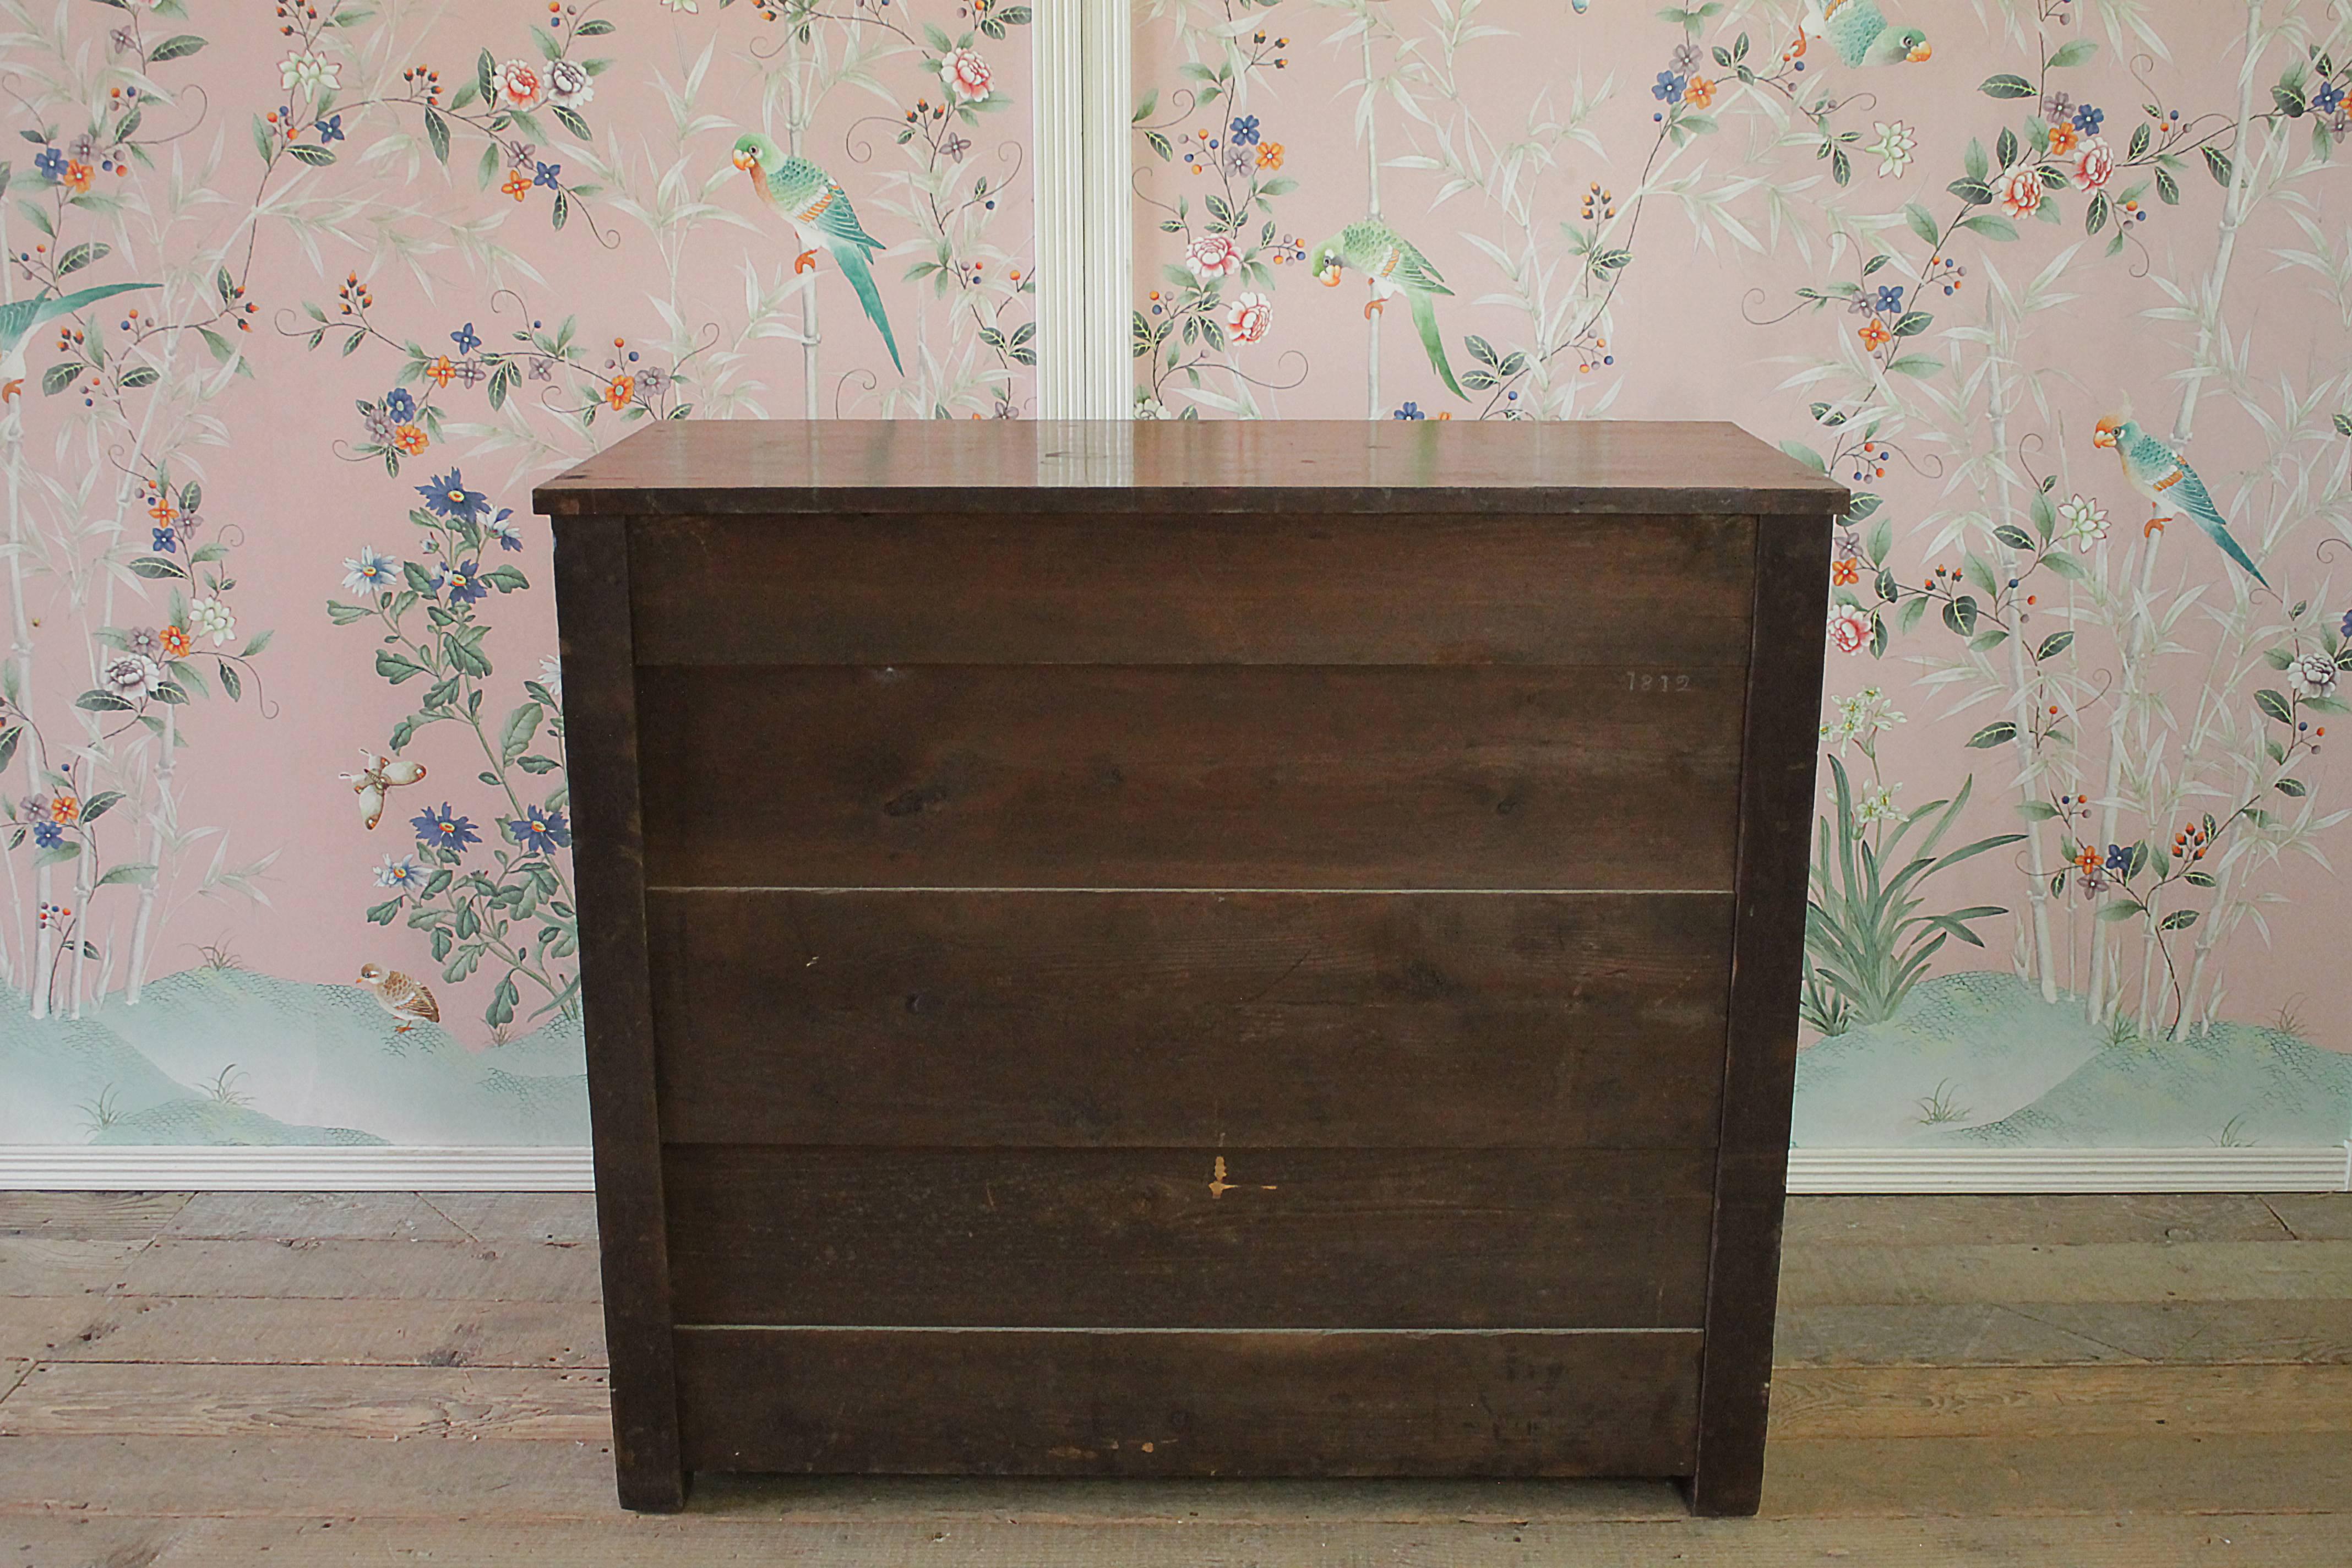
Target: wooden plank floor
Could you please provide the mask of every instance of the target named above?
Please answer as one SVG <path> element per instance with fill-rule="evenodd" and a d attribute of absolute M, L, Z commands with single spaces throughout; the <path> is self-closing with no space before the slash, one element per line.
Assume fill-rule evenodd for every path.
<path fill-rule="evenodd" d="M 1764 1517 L 1755 1521 L 1690 1521 L 1669 1487 L 1650 1483 L 1072 1483 L 704 1479 L 686 1516 L 641 1519 L 612 1504 L 593 1215 L 584 1194 L 0 1194 L 0 1564 L 41 1568 L 458 1562 L 472 1565 L 951 1563 L 1010 1568 L 1233 1568 L 1319 1563 L 1407 1568 L 1864 1563 L 1872 1567 L 2342 1568 L 2352 1542 L 2352 1195 L 1792 1199 Z"/>

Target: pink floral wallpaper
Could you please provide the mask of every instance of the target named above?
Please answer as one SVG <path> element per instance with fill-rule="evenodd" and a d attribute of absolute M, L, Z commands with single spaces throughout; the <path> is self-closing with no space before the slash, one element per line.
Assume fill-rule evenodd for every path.
<path fill-rule="evenodd" d="M 1137 0 L 1133 12 L 1133 408 L 1139 417 L 1731 418 L 1858 492 L 1838 540 L 1797 1139 L 1809 1146 L 2325 1146 L 2352 1132 L 2352 971 L 2340 962 L 2345 807 L 2335 748 L 2352 657 L 2352 205 L 2345 164 L 2352 25 L 2327 1 L 1720 0 L 1662 9 L 1607 0 Z M 994 0 L 506 0 L 453 7 L 315 0 L 0 0 L 0 80 L 16 150 L 0 153 L 0 433 L 8 645 L 0 669 L 0 1142 L 574 1143 L 584 1141 L 567 807 L 545 526 L 527 508 L 530 483 L 656 417 L 1018 417 L 1036 412 L 1030 7 Z M 851 227 L 799 230 L 793 195 L 838 184 Z"/>
<path fill-rule="evenodd" d="M 0 723 L 5 847 L 0 949 L 0 1142 L 583 1142 L 571 868 L 546 524 L 528 510 L 530 483 L 655 418 L 1003 416 L 1031 413 L 1035 364 L 1026 5 L 991 0 L 520 0 L 448 6 L 345 0 L 5 0 L 0 68 L 14 153 L 0 153 L 0 365 L 9 637 Z M 839 186 L 866 246 L 796 231 L 738 151 L 747 136 Z"/>
<path fill-rule="evenodd" d="M 2352 1126 L 2352 974 L 2337 957 L 2347 908 L 2333 866 L 2347 847 L 2332 727 L 2343 723 L 2352 620 L 2352 23 L 2320 0 L 2186 5 L 2116 0 L 1635 5 L 1612 0 L 1139 0 L 1133 114 L 1138 264 L 1130 332 L 1139 417 L 1731 418 L 1858 492 L 1839 535 L 1797 1136 L 1801 1145 L 2338 1145 Z"/>

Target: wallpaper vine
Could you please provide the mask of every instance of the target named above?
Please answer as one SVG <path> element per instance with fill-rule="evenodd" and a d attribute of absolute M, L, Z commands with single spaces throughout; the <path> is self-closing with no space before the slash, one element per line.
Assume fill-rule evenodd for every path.
<path fill-rule="evenodd" d="M 529 484 L 651 419 L 741 416 L 1003 417 L 1029 413 L 1035 361 L 1027 151 L 1027 6 L 993 0 L 514 0 L 453 7 L 323 0 L 0 0 L 0 88 L 20 146 L 0 163 L 0 369 L 10 645 L 0 700 L 7 912 L 0 917 L 0 1139 L 16 1142 L 584 1142 L 569 825 L 544 521 L 528 514 Z M 783 174 L 840 186 L 849 233 L 798 233 Z"/>
<path fill-rule="evenodd" d="M 1838 536 L 1796 1139 L 1806 1145 L 2339 1144 L 2352 1127 L 2352 1049 L 2333 860 L 2345 818 L 2327 729 L 2343 721 L 2352 604 L 2335 579 L 2352 537 L 2352 196 L 2341 142 L 2352 132 L 2352 19 L 2322 0 L 2188 6 L 2145 0 L 1638 4 L 1485 0 L 1139 0 L 1135 136 L 1139 272 L 1131 331 L 1139 417 L 1731 417 L 1858 492 Z"/>

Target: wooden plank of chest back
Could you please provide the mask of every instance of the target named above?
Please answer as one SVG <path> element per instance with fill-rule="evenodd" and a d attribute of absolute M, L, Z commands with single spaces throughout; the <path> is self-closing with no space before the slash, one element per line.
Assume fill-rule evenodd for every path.
<path fill-rule="evenodd" d="M 1701 1376 L 1697 1460 L 1686 1489 L 1694 1512 L 1712 1516 L 1753 1515 L 1760 1504 L 1806 912 L 1805 902 L 1823 662 L 1832 514 L 1759 519 L 1736 875 L 1731 989 Z"/>
<path fill-rule="evenodd" d="M 630 627 L 628 521 L 616 516 L 562 516 L 554 526 L 564 713 L 575 836 L 574 871 L 582 910 L 581 971 L 611 1382 L 614 1458 L 620 1500 L 629 1509 L 672 1512 L 685 1503 L 681 1463 L 646 931 L 635 681 Z"/>

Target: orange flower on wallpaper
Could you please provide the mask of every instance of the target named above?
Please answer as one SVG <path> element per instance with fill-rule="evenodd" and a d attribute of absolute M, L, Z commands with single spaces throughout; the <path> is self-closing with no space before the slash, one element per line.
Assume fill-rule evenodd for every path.
<path fill-rule="evenodd" d="M 509 172 L 500 188 L 501 192 L 509 195 L 518 202 L 524 200 L 531 187 L 531 181 L 519 170 Z"/>
<path fill-rule="evenodd" d="M 635 389 L 635 379 L 632 375 L 625 374 L 615 377 L 607 386 L 604 400 L 616 412 L 625 407 L 632 398 Z"/>
<path fill-rule="evenodd" d="M 2063 156 L 2071 151 L 2080 141 L 2080 134 L 2071 123 L 2062 122 L 2052 127 L 2049 133 L 2049 153 L 2054 156 Z"/>
<path fill-rule="evenodd" d="M 1685 101 L 1695 108 L 1705 109 L 1711 106 L 1716 87 L 1709 79 L 1703 77 L 1692 76 L 1685 84 Z"/>
<path fill-rule="evenodd" d="M 1860 329 L 1859 335 L 1864 345 L 1874 352 L 1892 340 L 1893 334 L 1881 321 L 1874 318 Z"/>
<path fill-rule="evenodd" d="M 1257 167 L 1272 170 L 1279 170 L 1283 165 L 1284 145 L 1276 142 L 1265 142 L 1259 146 L 1256 155 Z"/>
<path fill-rule="evenodd" d="M 430 444 L 425 432 L 416 424 L 405 423 L 397 426 L 394 435 L 394 444 L 403 453 L 413 456 L 422 452 Z"/>
<path fill-rule="evenodd" d="M 445 354 L 438 357 L 426 367 L 424 374 L 437 386 L 446 388 L 456 373 L 456 366 L 448 355 Z"/>

